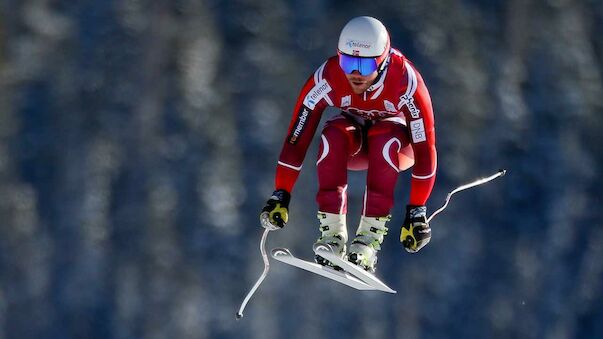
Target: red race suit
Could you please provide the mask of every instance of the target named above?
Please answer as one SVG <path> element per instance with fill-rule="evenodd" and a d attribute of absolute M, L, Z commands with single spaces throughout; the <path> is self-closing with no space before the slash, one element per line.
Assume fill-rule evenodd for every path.
<path fill-rule="evenodd" d="M 307 151 L 326 107 L 330 106 L 339 108 L 342 112 L 326 122 L 321 135 L 321 142 L 317 162 L 319 185 L 317 200 L 320 212 L 347 213 L 347 170 L 368 170 L 363 205 L 363 216 L 387 216 L 393 204 L 395 184 L 400 171 L 412 167 L 412 172 L 409 205 L 425 205 L 434 185 L 437 162 L 433 109 L 428 91 L 421 76 L 410 61 L 396 49 L 392 48 L 386 62 L 386 66 L 366 92 L 355 94 L 338 63 L 338 56 L 333 56 L 321 65 L 307 81 L 300 92 L 278 162 L 275 179 L 275 188 L 291 192 L 299 175 Z"/>

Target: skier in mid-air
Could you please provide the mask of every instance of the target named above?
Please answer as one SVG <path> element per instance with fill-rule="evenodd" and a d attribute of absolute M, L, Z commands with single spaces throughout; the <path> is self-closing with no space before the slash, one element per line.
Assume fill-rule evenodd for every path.
<path fill-rule="evenodd" d="M 398 50 L 391 47 L 389 34 L 383 24 L 375 18 L 363 16 L 350 20 L 341 31 L 336 56 L 331 57 L 316 70 L 303 87 L 297 101 L 276 169 L 275 190 L 260 214 L 262 226 L 273 230 L 282 228 L 288 221 L 288 209 L 292 190 L 300 172 L 304 159 L 326 106 L 337 107 L 342 112 L 327 121 L 322 131 L 317 163 L 319 187 L 317 195 L 319 227 L 321 234 L 316 243 L 330 245 L 340 256 L 370 272 L 375 272 L 378 251 L 388 230 L 386 226 L 394 200 L 394 190 L 399 172 L 412 167 L 409 201 L 401 231 L 400 240 L 407 251 L 413 253 L 418 251 L 430 241 L 431 231 L 427 221 L 425 205 L 433 188 L 437 166 L 434 121 L 431 100 L 423 79 L 412 63 Z M 347 201 L 347 169 L 352 170 L 368 170 L 361 220 L 355 237 L 347 249 L 348 236 L 346 223 Z M 328 261 L 317 255 L 315 261 L 322 265 L 331 265 Z"/>

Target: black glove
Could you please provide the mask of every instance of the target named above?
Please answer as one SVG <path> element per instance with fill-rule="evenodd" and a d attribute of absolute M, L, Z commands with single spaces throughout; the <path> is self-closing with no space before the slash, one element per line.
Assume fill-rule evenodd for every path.
<path fill-rule="evenodd" d="M 263 227 L 270 230 L 277 230 L 283 228 L 286 224 L 288 220 L 288 208 L 290 200 L 290 193 L 282 189 L 274 191 L 272 195 L 267 202 L 260 215 L 260 222 Z"/>
<path fill-rule="evenodd" d="M 408 205 L 404 223 L 401 229 L 400 240 L 408 253 L 416 253 L 423 247 L 428 244 L 431 238 L 431 230 L 427 221 L 426 212 L 426 206 L 416 206 Z"/>

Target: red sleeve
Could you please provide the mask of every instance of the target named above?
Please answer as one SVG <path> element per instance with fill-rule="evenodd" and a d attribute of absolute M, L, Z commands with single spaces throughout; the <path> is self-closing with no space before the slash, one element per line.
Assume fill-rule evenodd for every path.
<path fill-rule="evenodd" d="M 306 153 L 315 133 L 323 112 L 331 100 L 328 93 L 332 90 L 327 80 L 323 78 L 325 63 L 318 69 L 314 75 L 310 77 L 303 87 L 299 95 L 294 109 L 293 114 L 283 146 L 279 158 L 275 178 L 275 189 L 284 189 L 291 192 L 298 178 Z"/>
<path fill-rule="evenodd" d="M 435 182 L 437 163 L 437 159 L 435 129 L 435 125 L 432 105 L 429 93 L 420 74 L 412 67 L 410 63 L 406 63 L 407 72 L 410 72 L 409 77 L 409 88 L 405 94 L 407 102 L 405 106 L 404 113 L 408 124 L 415 161 L 412 173 L 409 205 L 425 205 L 431 193 Z M 413 91 L 413 86 L 417 89 Z"/>

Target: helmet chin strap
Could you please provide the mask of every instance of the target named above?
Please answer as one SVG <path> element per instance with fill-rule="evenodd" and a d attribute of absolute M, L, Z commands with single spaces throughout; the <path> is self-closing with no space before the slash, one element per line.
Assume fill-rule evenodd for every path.
<path fill-rule="evenodd" d="M 387 68 L 389 64 L 391 55 L 391 48 L 390 51 L 384 61 L 379 65 L 378 70 L 377 69 L 378 74 L 374 81 L 373 80 L 373 84 L 377 83 L 380 79 L 384 72 Z"/>
<path fill-rule="evenodd" d="M 391 55 L 391 48 L 390 51 L 385 59 L 379 66 L 377 71 L 378 73 L 377 77 L 374 79 L 369 89 L 375 84 L 378 83 L 385 70 L 386 70 L 389 64 Z"/>
<path fill-rule="evenodd" d="M 379 78 L 385 69 L 388 67 L 391 55 L 391 47 L 387 57 L 385 59 L 381 64 L 378 69 L 378 75 L 380 75 L 376 78 Z"/>

